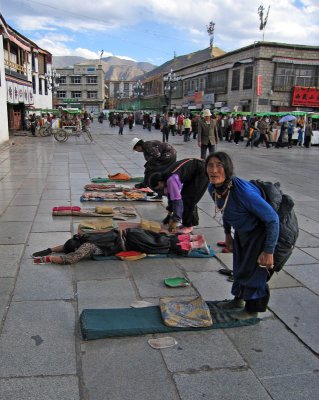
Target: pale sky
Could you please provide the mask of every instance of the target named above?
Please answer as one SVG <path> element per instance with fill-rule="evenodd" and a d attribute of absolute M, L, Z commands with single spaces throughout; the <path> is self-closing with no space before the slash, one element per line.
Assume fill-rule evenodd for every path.
<path fill-rule="evenodd" d="M 231 51 L 263 39 L 258 12 L 260 4 L 265 8 L 264 17 L 270 5 L 267 24 L 264 31 L 264 41 L 319 46 L 319 0 L 271 0 L 264 2 L 257 0 L 190 0 L 98 0 L 94 3 L 75 0 L 0 0 L 0 11 L 8 24 L 46 50 L 57 56 L 75 55 L 93 59 L 99 57 L 99 51 L 104 50 L 103 58 L 112 55 L 138 61 L 144 61 L 159 65 L 173 58 L 174 54 L 183 55 L 209 47 L 209 38 L 207 27 L 211 21 L 215 23 L 214 45 L 226 51 Z"/>

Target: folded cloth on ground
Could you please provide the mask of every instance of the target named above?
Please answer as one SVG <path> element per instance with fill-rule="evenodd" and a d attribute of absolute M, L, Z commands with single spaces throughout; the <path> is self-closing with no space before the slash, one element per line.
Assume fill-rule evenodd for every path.
<path fill-rule="evenodd" d="M 144 258 L 147 256 L 146 253 L 144 253 L 136 251 L 124 251 L 117 253 L 114 255 L 122 260 L 131 261 L 139 260 Z"/>
<path fill-rule="evenodd" d="M 58 207 L 53 207 L 52 212 L 57 211 L 76 211 L 80 212 L 81 211 L 81 207 L 77 206 L 56 206 Z"/>
<path fill-rule="evenodd" d="M 131 179 L 131 175 L 130 177 L 128 174 L 124 173 L 117 173 L 115 174 L 108 174 L 108 178 L 111 180 L 121 180 L 126 181 Z"/>
<path fill-rule="evenodd" d="M 158 222 L 145 219 L 142 218 L 140 222 L 140 228 L 147 230 L 149 230 L 153 232 L 159 233 L 160 232 L 162 228 L 160 223 Z"/>
<path fill-rule="evenodd" d="M 96 206 L 95 208 L 95 212 L 99 214 L 111 214 L 113 213 L 113 209 L 112 207 L 104 206 Z"/>
<path fill-rule="evenodd" d="M 126 185 L 114 184 L 92 183 L 89 183 L 91 184 L 87 184 L 84 186 L 84 190 L 89 191 L 97 191 L 114 192 L 118 192 L 126 190 L 127 191 L 131 190 L 133 189 Z"/>
<path fill-rule="evenodd" d="M 192 298 L 181 300 L 182 299 L 163 297 L 165 298 L 160 298 L 159 304 L 163 320 L 165 325 L 172 327 L 210 327 L 213 323 L 211 315 L 209 309 L 207 305 L 201 297 Z"/>
<path fill-rule="evenodd" d="M 88 221 L 90 220 L 81 221 L 79 225 L 79 230 L 83 230 L 81 231 L 88 230 L 103 230 L 112 229 L 113 227 L 113 222 L 111 218 L 107 218 L 103 220 L 94 220 Z"/>

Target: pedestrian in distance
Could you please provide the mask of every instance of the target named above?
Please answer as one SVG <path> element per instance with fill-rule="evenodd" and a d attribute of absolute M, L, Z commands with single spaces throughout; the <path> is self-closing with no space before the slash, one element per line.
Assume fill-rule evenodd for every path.
<path fill-rule="evenodd" d="M 122 116 L 119 121 L 119 131 L 118 133 L 119 135 L 123 135 L 124 123 L 124 119 Z"/>
<path fill-rule="evenodd" d="M 201 159 L 206 160 L 207 151 L 208 149 L 209 154 L 215 152 L 216 146 L 218 142 L 218 131 L 216 122 L 211 113 L 209 109 L 205 109 L 203 112 L 203 119 L 200 119 L 198 125 L 198 134 L 197 138 L 198 142 L 198 146 L 200 147 L 200 153 Z"/>

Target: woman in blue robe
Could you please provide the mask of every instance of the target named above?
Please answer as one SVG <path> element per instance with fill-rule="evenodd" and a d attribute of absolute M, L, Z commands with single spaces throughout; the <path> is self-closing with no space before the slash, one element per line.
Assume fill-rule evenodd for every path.
<path fill-rule="evenodd" d="M 208 190 L 215 203 L 215 213 L 217 217 L 219 213 L 222 217 L 225 235 L 226 247 L 233 249 L 233 266 L 234 282 L 232 287 L 233 301 L 219 303 L 220 307 L 237 311 L 232 315 L 237 319 L 245 319 L 256 317 L 259 312 L 265 312 L 269 299 L 269 290 L 267 281 L 272 272 L 274 264 L 274 252 L 279 232 L 279 217 L 272 207 L 265 201 L 259 188 L 252 183 L 235 176 L 231 158 L 225 152 L 217 152 L 208 156 L 206 160 L 206 170 L 209 180 Z"/>

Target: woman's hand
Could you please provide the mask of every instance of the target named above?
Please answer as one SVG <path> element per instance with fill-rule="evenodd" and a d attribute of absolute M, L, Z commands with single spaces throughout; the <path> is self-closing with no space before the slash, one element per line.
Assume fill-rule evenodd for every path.
<path fill-rule="evenodd" d="M 257 262 L 261 268 L 262 267 L 269 269 L 273 269 L 274 265 L 274 259 L 273 254 L 262 252 L 259 256 L 257 260 Z"/>

